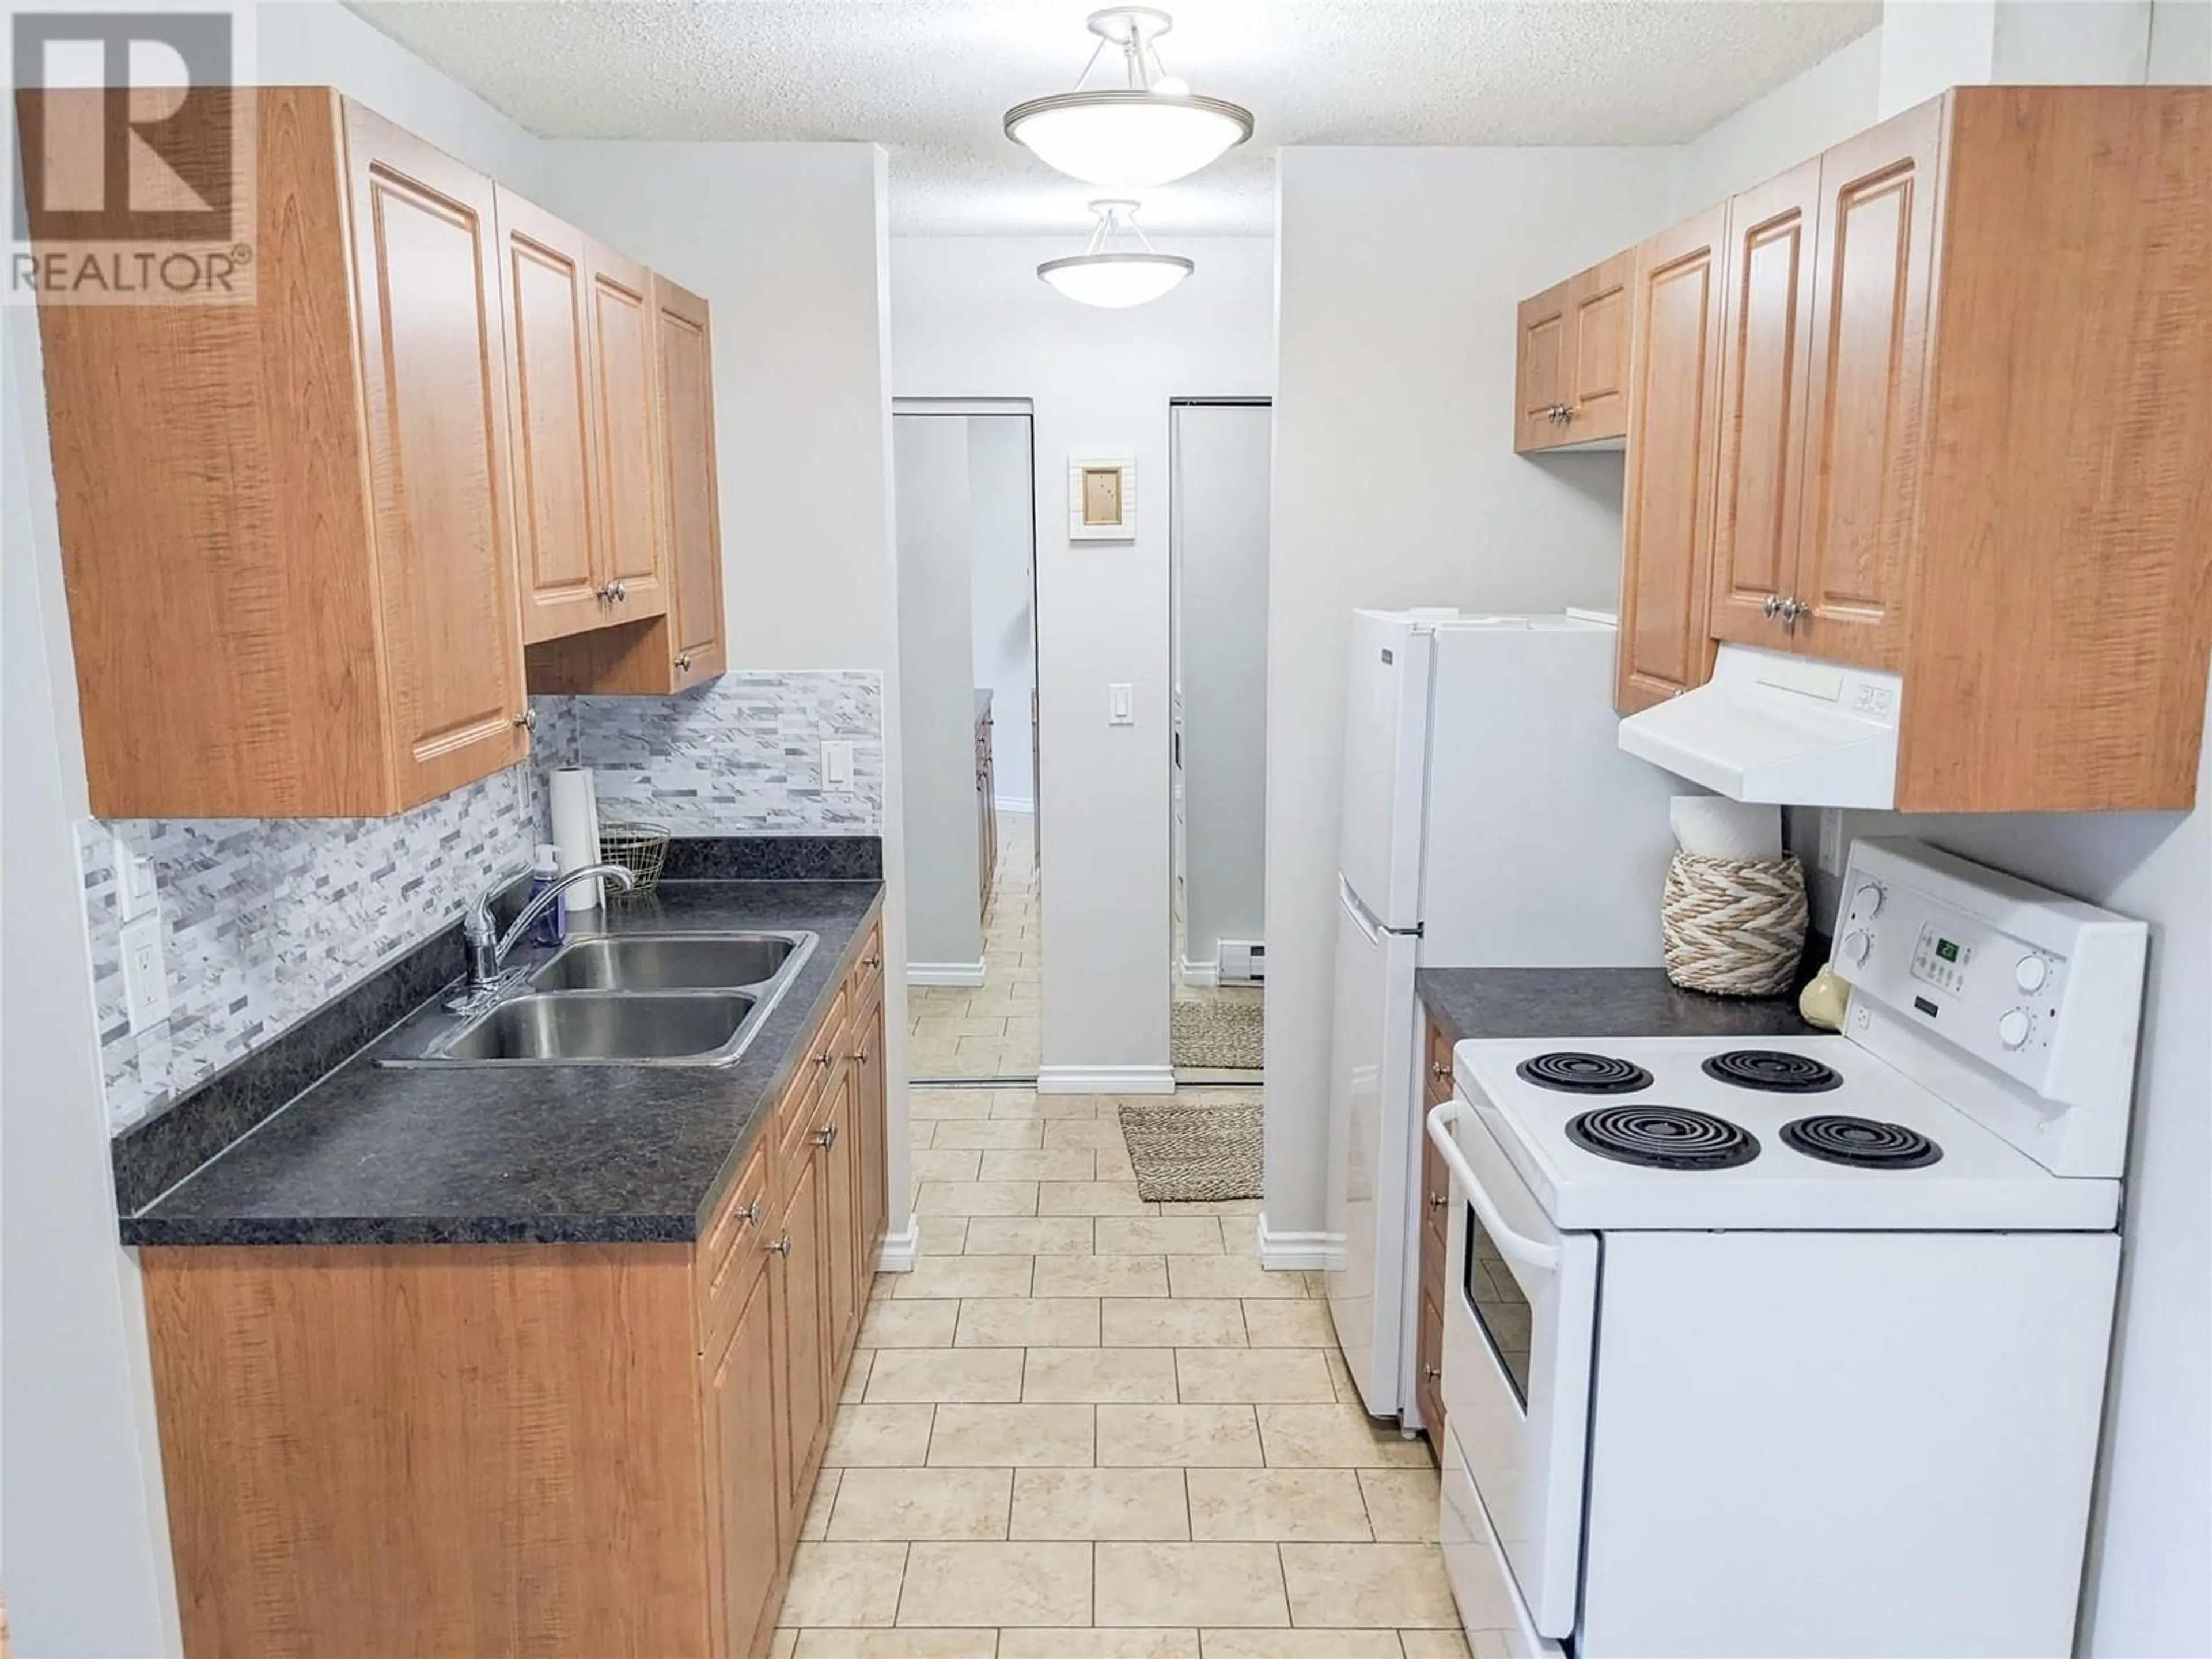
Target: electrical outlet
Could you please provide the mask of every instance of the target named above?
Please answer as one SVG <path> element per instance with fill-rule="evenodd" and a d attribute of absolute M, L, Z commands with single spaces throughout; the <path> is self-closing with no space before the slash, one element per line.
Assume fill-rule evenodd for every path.
<path fill-rule="evenodd" d="M 167 1019 L 170 1010 L 159 912 L 143 915 L 124 926 L 118 936 L 123 956 L 123 971 L 130 1029 L 134 1034 Z"/>
<path fill-rule="evenodd" d="M 1843 830 L 1843 813 L 1840 808 L 1820 808 L 1818 863 L 1821 870 L 1831 875 L 1842 875 L 1845 866 L 1845 846 Z"/>
<path fill-rule="evenodd" d="M 826 793 L 849 793 L 853 786 L 854 760 L 854 743 L 848 739 L 830 739 L 823 741 L 821 758 L 822 788 Z"/>
<path fill-rule="evenodd" d="M 112 861 L 115 872 L 118 919 L 128 922 L 155 908 L 157 899 L 155 870 L 151 859 L 133 851 L 119 832 L 112 836 Z"/>

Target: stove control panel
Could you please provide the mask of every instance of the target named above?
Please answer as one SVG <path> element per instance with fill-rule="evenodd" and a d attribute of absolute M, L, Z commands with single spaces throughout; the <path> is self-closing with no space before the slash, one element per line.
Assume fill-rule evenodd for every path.
<path fill-rule="evenodd" d="M 2117 1174 L 2124 1143 L 2148 933 L 2144 926 L 1908 840 L 1863 840 L 1854 845 L 1836 920 L 1836 969 L 1852 988 L 1846 1032 L 1955 1101 L 1986 1095 L 1985 1121 L 2060 1174 Z"/>

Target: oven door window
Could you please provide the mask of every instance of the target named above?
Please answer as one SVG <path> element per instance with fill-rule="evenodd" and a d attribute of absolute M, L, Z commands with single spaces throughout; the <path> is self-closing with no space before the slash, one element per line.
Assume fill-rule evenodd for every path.
<path fill-rule="evenodd" d="M 1525 1413 L 1529 1380 L 1532 1321 L 1530 1307 L 1506 1263 L 1469 1205 L 1466 1215 L 1467 1250 L 1463 1267 L 1463 1291 L 1467 1304 Z"/>

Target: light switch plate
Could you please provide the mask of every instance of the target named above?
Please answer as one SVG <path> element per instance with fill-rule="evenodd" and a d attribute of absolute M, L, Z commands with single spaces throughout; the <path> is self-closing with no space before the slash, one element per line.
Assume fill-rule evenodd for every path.
<path fill-rule="evenodd" d="M 1133 726 L 1133 689 L 1132 684 L 1109 684 L 1109 725 L 1120 726 Z"/>
<path fill-rule="evenodd" d="M 854 744 L 850 739 L 830 739 L 823 741 L 821 766 L 822 787 L 824 792 L 848 793 L 853 787 Z"/>
<path fill-rule="evenodd" d="M 1842 875 L 1845 866 L 1845 848 L 1843 832 L 1843 812 L 1839 808 L 1823 808 L 1820 810 L 1818 862 L 1821 870 L 1832 875 Z"/>
<path fill-rule="evenodd" d="M 140 916 L 122 927 L 118 934 L 130 1030 L 135 1033 L 167 1020 L 170 1012 L 160 915 L 157 912 Z"/>
<path fill-rule="evenodd" d="M 118 919 L 127 922 L 155 908 L 157 899 L 155 870 L 152 860 L 134 851 L 118 832 L 112 835 L 112 859 L 115 873 Z"/>

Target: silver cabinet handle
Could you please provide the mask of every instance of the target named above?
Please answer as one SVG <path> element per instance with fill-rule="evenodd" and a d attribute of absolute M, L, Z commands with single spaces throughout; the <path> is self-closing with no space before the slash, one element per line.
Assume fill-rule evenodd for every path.
<path fill-rule="evenodd" d="M 760 1200 L 755 1199 L 742 1209 L 736 1212 L 738 1218 L 749 1224 L 758 1224 L 762 1206 Z"/>
<path fill-rule="evenodd" d="M 1431 1075 L 1440 1080 L 1452 1077 L 1452 1068 L 1449 1064 L 1439 1062 L 1432 1062 L 1431 1067 Z"/>
<path fill-rule="evenodd" d="M 869 1055 L 864 1048 L 853 1054 L 849 1058 L 854 1064 L 860 1065 L 865 1065 L 868 1062 Z"/>
<path fill-rule="evenodd" d="M 602 585 L 594 590 L 595 597 L 603 603 L 611 603 L 614 598 L 613 584 L 610 582 Z"/>
<path fill-rule="evenodd" d="M 1431 1383 L 1437 1382 L 1441 1376 L 1440 1366 L 1432 1364 L 1423 1366 L 1423 1374 L 1425 1380 Z"/>
<path fill-rule="evenodd" d="M 864 958 L 863 965 L 870 969 L 879 969 L 883 964 L 884 958 L 879 952 Z"/>
<path fill-rule="evenodd" d="M 627 580 L 618 580 L 611 584 L 612 598 L 617 602 L 625 600 L 627 596 Z"/>
<path fill-rule="evenodd" d="M 679 672 L 688 672 L 692 665 L 693 659 L 692 653 L 686 652 L 678 654 L 674 659 L 674 667 Z"/>
<path fill-rule="evenodd" d="M 1809 615 L 1811 608 L 1793 596 L 1784 600 L 1780 606 L 1780 614 L 1787 628 L 1793 630 L 1798 620 Z"/>
<path fill-rule="evenodd" d="M 792 1238 L 788 1233 L 785 1233 L 776 1240 L 770 1243 L 765 1248 L 770 1252 L 788 1257 L 792 1248 Z"/>
<path fill-rule="evenodd" d="M 814 1144 L 821 1149 L 827 1150 L 834 1146 L 838 1137 L 838 1126 L 831 1124 L 817 1132 L 814 1137 Z"/>
<path fill-rule="evenodd" d="M 527 730 L 534 729 L 536 716 L 534 708 L 528 708 L 512 716 L 512 722 L 514 726 Z"/>
<path fill-rule="evenodd" d="M 1446 1194 L 1431 1193 L 1428 1197 L 1428 1202 L 1432 1208 L 1442 1209 L 1447 1206 L 1449 1200 Z"/>
<path fill-rule="evenodd" d="M 1770 594 L 1763 602 L 1763 613 L 1769 620 L 1779 617 L 1782 603 L 1781 596 Z"/>
<path fill-rule="evenodd" d="M 818 1067 L 827 1068 L 834 1063 L 836 1057 L 833 1050 L 826 1049 L 815 1058 Z"/>

